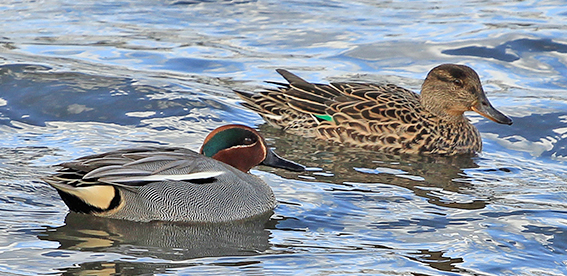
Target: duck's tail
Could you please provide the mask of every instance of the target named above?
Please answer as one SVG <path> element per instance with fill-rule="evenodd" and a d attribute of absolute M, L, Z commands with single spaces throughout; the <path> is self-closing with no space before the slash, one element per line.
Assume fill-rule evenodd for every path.
<path fill-rule="evenodd" d="M 74 179 L 70 179 L 63 174 L 58 174 L 42 178 L 42 180 L 54 187 L 70 210 L 81 213 L 100 213 L 107 212 L 118 207 L 121 202 L 120 192 L 113 185 L 73 185 Z"/>
<path fill-rule="evenodd" d="M 234 91 L 238 96 L 244 100 L 243 106 L 258 113 L 269 123 L 274 126 L 282 128 L 286 130 L 298 130 L 303 131 L 313 129 L 323 121 L 331 121 L 332 117 L 328 112 L 329 106 L 340 93 L 332 85 L 316 84 L 310 83 L 284 69 L 275 70 L 286 79 L 289 83 L 267 82 L 277 85 L 278 89 L 269 89 L 258 93 L 254 93 L 239 91 Z"/>

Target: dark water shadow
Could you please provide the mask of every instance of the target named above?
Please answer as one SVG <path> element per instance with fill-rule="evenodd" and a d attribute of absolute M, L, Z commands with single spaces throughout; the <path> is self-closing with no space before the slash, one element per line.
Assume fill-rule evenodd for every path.
<path fill-rule="evenodd" d="M 523 38 L 505 42 L 495 47 L 477 46 L 468 46 L 455 49 L 442 50 L 443 54 L 458 56 L 471 56 L 494 59 L 507 62 L 512 62 L 520 59 L 523 54 L 527 52 L 531 53 L 534 52 L 550 52 L 567 53 L 567 45 L 561 43 L 555 42 L 550 39 L 535 39 Z"/>
<path fill-rule="evenodd" d="M 103 261 L 85 262 L 77 264 L 73 267 L 57 269 L 61 272 L 57 275 L 67 276 L 84 275 L 150 275 L 174 273 L 173 269 L 186 267 L 189 265 L 183 264 L 172 264 L 156 263 L 144 262 L 146 263 L 138 262 L 132 262 L 121 260 L 115 261 Z"/>
<path fill-rule="evenodd" d="M 38 126 L 44 126 L 50 121 L 83 122 L 94 122 L 109 123 L 121 125 L 131 125 L 144 126 L 142 119 L 166 118 L 174 116 L 185 117 L 180 120 L 197 120 L 200 118 L 191 118 L 194 108 L 211 108 L 223 110 L 229 108 L 218 102 L 211 103 L 212 99 L 202 100 L 196 96 L 178 97 L 166 97 L 166 95 L 174 92 L 165 88 L 141 84 L 134 79 L 117 77 L 109 77 L 72 72 L 55 72 L 49 67 L 31 64 L 13 64 L 0 66 L 0 97 L 5 103 L 0 105 L 0 124 L 12 126 L 11 120 Z M 129 116 L 133 112 L 149 112 L 154 112 L 143 116 Z M 213 114 L 206 119 L 221 122 Z"/>
<path fill-rule="evenodd" d="M 194 263 L 165 263 L 139 262 L 123 260 L 118 260 L 114 261 L 95 261 L 79 263 L 72 267 L 58 269 L 62 273 L 57 275 L 67 276 L 84 275 L 117 275 L 126 276 L 155 275 L 176 274 L 176 270 L 185 268 L 202 266 L 202 263 L 198 262 Z M 235 260 L 231 261 L 219 262 L 208 264 L 209 266 L 228 267 L 244 267 L 257 265 L 261 266 L 261 261 L 241 261 Z M 183 275 L 194 275 L 192 274 L 180 274 Z"/>
<path fill-rule="evenodd" d="M 443 196 L 438 193 L 432 193 L 431 190 L 441 190 L 463 194 L 463 188 L 474 188 L 470 183 L 472 179 L 463 170 L 480 167 L 474 162 L 479 157 L 467 156 L 439 157 L 435 156 L 397 155 L 368 151 L 361 149 L 329 145 L 324 142 L 289 134 L 265 124 L 259 127 L 261 132 L 277 150 L 280 155 L 309 167 L 319 168 L 323 171 L 309 171 L 304 174 L 315 179 L 311 181 L 341 184 L 345 187 L 345 191 L 353 191 L 349 183 L 377 183 L 388 184 L 406 188 L 413 191 L 417 195 L 426 199 L 432 204 L 439 206 L 462 209 L 483 209 L 488 203 L 486 199 L 470 199 L 470 197 L 465 201 L 458 201 Z M 287 178 L 306 180 L 293 173 L 280 170 L 277 173 Z M 506 168 L 498 168 L 505 172 L 511 172 Z M 332 190 L 341 191 L 340 187 Z M 361 189 L 361 193 L 367 192 Z"/>
<path fill-rule="evenodd" d="M 504 140 L 512 144 L 517 142 L 521 142 L 525 141 L 534 144 L 538 144 L 545 140 L 550 147 L 546 147 L 539 155 L 540 157 L 567 158 L 567 136 L 564 131 L 565 123 L 565 117 L 567 114 L 567 104 L 559 101 L 550 101 L 548 106 L 555 106 L 551 112 L 545 113 L 533 113 L 528 116 L 520 117 L 514 117 L 514 125 L 510 127 L 502 127 L 491 122 L 481 122 L 476 125 L 484 132 L 495 133 Z"/>
<path fill-rule="evenodd" d="M 412 260 L 420 262 L 440 271 L 453 272 L 466 272 L 466 270 L 461 269 L 457 267 L 458 264 L 464 262 L 463 258 L 454 258 L 445 256 L 446 252 L 440 251 L 431 251 L 426 249 L 424 250 L 419 250 L 416 252 L 406 254 L 406 257 Z M 477 275 L 475 274 L 468 274 L 471 275 Z"/>
<path fill-rule="evenodd" d="M 164 222 L 141 223 L 129 221 L 103 218 L 71 212 L 67 215 L 64 226 L 55 228 L 49 227 L 37 235 L 40 240 L 56 241 L 60 244 L 59 249 L 91 252 L 115 253 L 142 258 L 156 258 L 164 260 L 185 260 L 206 257 L 258 255 L 270 247 L 269 240 L 270 232 L 264 228 L 273 212 L 248 220 L 228 223 L 210 224 L 195 224 Z"/>

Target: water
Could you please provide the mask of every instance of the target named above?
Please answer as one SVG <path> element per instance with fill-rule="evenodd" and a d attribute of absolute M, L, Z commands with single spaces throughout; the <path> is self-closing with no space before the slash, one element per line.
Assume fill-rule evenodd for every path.
<path fill-rule="evenodd" d="M 0 8 L 3 23 L 0 48 L 0 273 L 6 275 L 150 275 L 154 274 L 205 275 L 333 275 L 356 274 L 411 275 L 565 275 L 567 263 L 567 147 L 567 10 L 561 1 L 378 2 L 374 1 L 80 1 L 56 0 L 52 1 L 2 1 Z M 53 171 L 52 165 L 88 154 L 147 144 L 181 146 L 196 149 L 209 131 L 228 122 L 257 126 L 280 155 L 316 169 L 300 174 L 263 167 L 252 170 L 272 187 L 280 203 L 270 218 L 220 226 L 155 223 L 143 224 L 70 214 L 56 192 L 39 178 Z M 282 81 L 273 69 L 286 68 L 313 82 L 354 81 L 392 82 L 417 91 L 429 69 L 446 62 L 467 64 L 476 70 L 493 105 L 515 119 L 512 126 L 501 126 L 472 113 L 468 115 L 482 133 L 485 151 L 477 157 L 441 158 L 391 155 L 333 147 L 267 127 L 258 115 L 241 107 L 232 89 L 252 91 L 271 86 L 263 80 Z"/>

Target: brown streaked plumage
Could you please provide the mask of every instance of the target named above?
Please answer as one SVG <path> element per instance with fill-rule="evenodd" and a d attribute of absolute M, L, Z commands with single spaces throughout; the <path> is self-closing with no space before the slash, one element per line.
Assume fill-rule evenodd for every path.
<path fill-rule="evenodd" d="M 500 124 L 512 124 L 512 120 L 494 108 L 487 99 L 477 73 L 468 66 L 452 64 L 443 64 L 432 69 L 428 74 L 422 86 L 421 95 L 392 84 L 382 85 L 376 84 L 343 82 L 327 84 L 316 84 L 310 83 L 283 69 L 277 70 L 290 84 L 275 83 L 281 87 L 257 93 L 235 92 L 245 101 L 243 105 L 258 113 L 270 124 L 297 133 L 345 145 L 354 146 L 379 151 L 397 153 L 447 155 L 479 153 L 482 149 L 482 141 L 478 131 L 464 115 L 464 111 L 473 111 Z"/>

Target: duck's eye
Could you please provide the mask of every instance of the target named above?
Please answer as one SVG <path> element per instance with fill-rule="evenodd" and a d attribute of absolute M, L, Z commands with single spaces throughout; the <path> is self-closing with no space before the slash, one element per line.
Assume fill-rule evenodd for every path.
<path fill-rule="evenodd" d="M 243 144 L 246 145 L 250 145 L 254 143 L 254 140 L 252 138 L 248 137 L 247 137 L 245 139 L 244 137 Z"/>
<path fill-rule="evenodd" d="M 462 87 L 463 85 L 463 83 L 461 79 L 455 79 L 454 81 L 453 79 L 453 83 L 457 86 Z"/>

